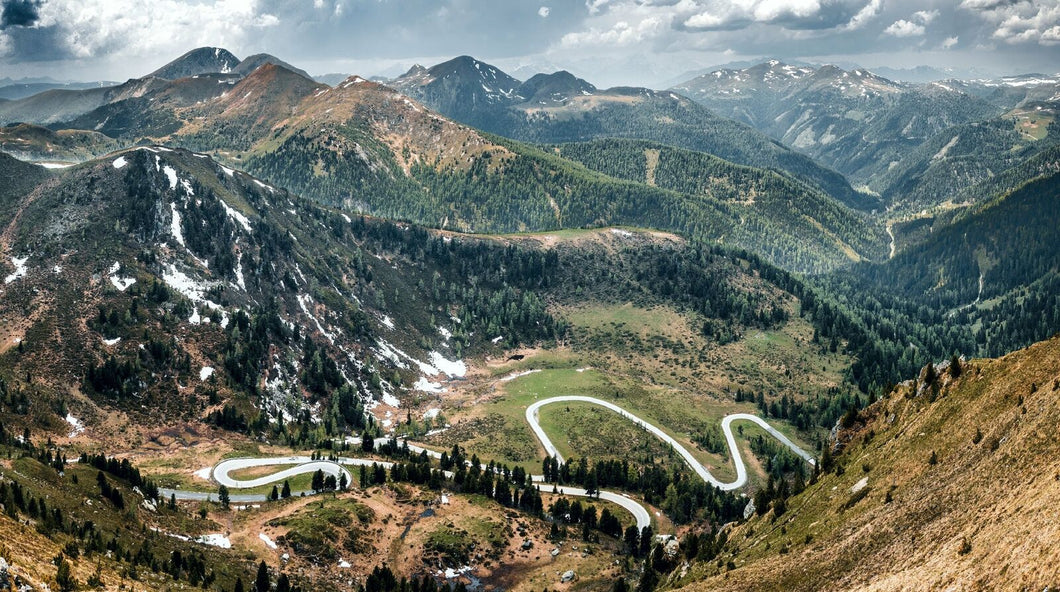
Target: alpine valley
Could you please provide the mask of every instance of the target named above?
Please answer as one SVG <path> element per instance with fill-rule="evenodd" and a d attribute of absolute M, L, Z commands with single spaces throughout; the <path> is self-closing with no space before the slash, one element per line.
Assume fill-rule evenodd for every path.
<path fill-rule="evenodd" d="M 765 590 L 1054 590 L 1060 583 L 1060 439 L 1060 78 L 1040 75 L 908 83 L 855 68 L 774 61 L 702 72 L 667 89 L 602 88 L 562 70 L 519 79 L 467 55 L 385 79 L 349 75 L 320 82 L 278 57 L 203 46 L 124 84 L 22 81 L 0 89 L 0 568 L 0 590 L 360 590 L 366 592 Z"/>

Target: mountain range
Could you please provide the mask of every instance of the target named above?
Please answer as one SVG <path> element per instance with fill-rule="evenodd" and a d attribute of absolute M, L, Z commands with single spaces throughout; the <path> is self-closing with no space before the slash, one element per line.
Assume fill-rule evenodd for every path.
<path fill-rule="evenodd" d="M 259 589 L 346 589 L 355 573 L 372 592 L 427 592 L 456 581 L 507 589 L 574 585 L 591 589 L 777 589 L 1046 588 L 1058 578 L 1049 506 L 1055 491 L 1060 267 L 1057 81 L 1040 75 L 994 80 L 898 83 L 863 69 L 768 62 L 705 72 L 668 90 L 599 87 L 564 70 L 518 78 L 466 55 L 379 82 L 352 75 L 327 85 L 267 53 L 241 59 L 221 48 L 194 49 L 142 78 L 104 88 L 54 89 L 0 103 L 0 515 L 0 539 L 30 542 L 0 547 L 0 575 L 59 590 L 62 573 L 97 587 L 241 589 L 258 574 Z M 223 459 L 268 457 L 302 465 L 349 455 L 371 458 L 348 493 L 292 472 L 287 497 L 251 488 L 254 501 L 229 499 L 209 467 Z M 723 480 L 737 477 L 746 458 L 746 483 L 730 492 L 712 488 L 627 416 L 569 401 L 534 415 L 570 462 L 545 457 L 527 421 L 530 402 L 573 393 L 590 395 L 646 417 Z M 652 510 L 651 531 L 637 530 L 624 511 L 582 494 L 576 511 L 559 486 L 607 490 Z M 750 412 L 794 442 L 785 449 L 757 425 L 722 433 Z M 401 447 L 399 436 L 445 455 L 438 459 Z M 543 469 L 557 489 L 522 479 Z M 259 467 L 242 468 L 237 479 L 260 478 Z M 160 486 L 175 495 L 169 503 L 152 494 Z"/>

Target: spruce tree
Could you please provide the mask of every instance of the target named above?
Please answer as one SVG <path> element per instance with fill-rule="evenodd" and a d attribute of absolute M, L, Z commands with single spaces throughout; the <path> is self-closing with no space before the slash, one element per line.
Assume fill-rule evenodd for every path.
<path fill-rule="evenodd" d="M 270 588 L 270 579 L 267 564 L 262 560 L 259 565 L 255 582 L 255 588 L 256 592 L 269 592 Z"/>

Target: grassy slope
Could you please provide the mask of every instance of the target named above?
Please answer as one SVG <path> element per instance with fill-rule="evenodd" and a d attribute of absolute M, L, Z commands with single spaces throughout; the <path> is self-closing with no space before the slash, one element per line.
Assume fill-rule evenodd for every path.
<path fill-rule="evenodd" d="M 1057 382 L 1060 377 L 1060 339 L 1055 338 L 996 360 L 978 360 L 966 365 L 959 379 L 947 384 L 933 403 L 928 395 L 910 399 L 910 386 L 901 387 L 869 409 L 867 424 L 840 436 L 848 444 L 839 461 L 846 469 L 842 476 L 828 475 L 788 502 L 789 512 L 774 523 L 771 512 L 735 529 L 729 538 L 740 551 L 722 560 L 733 560 L 738 569 L 729 572 L 714 565 L 695 565 L 690 575 L 675 584 L 694 590 L 945 589 L 1040 589 L 1060 582 L 1060 552 L 1055 545 L 1060 529 L 1055 519 L 1055 501 L 1060 495 L 1060 464 L 1055 429 L 1060 417 Z M 858 501 L 851 490 L 860 479 L 867 478 L 867 494 Z M 981 430 L 982 441 L 974 443 L 976 431 Z M 928 463 L 933 450 L 939 462 Z M 894 502 L 884 501 L 890 489 Z"/>

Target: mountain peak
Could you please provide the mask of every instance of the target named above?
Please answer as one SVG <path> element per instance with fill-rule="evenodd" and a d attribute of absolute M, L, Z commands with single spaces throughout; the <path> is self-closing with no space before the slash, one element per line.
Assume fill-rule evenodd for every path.
<path fill-rule="evenodd" d="M 529 103 L 563 102 L 572 96 L 581 95 L 591 95 L 598 91 L 596 87 L 590 83 L 573 75 L 567 71 L 562 70 L 551 74 L 537 74 L 518 87 L 517 94 Z"/>
<path fill-rule="evenodd" d="M 149 76 L 166 79 L 174 79 L 210 73 L 230 73 L 240 64 L 240 59 L 224 48 L 212 47 L 201 47 L 192 50 L 152 72 Z"/>
<path fill-rule="evenodd" d="M 231 72 L 243 76 L 248 75 L 260 67 L 266 64 L 273 64 L 300 75 L 306 78 L 312 78 L 307 72 L 292 65 L 272 55 L 264 53 L 249 56 L 240 62 Z"/>

